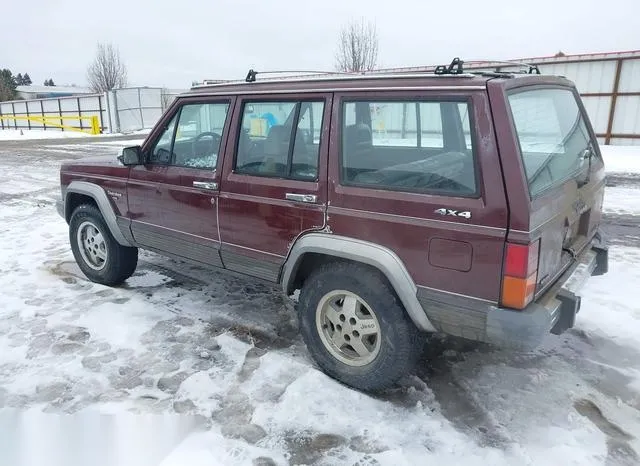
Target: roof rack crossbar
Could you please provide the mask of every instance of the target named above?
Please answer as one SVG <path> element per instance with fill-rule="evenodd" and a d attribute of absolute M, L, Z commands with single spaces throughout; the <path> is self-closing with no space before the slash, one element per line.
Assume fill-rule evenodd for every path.
<path fill-rule="evenodd" d="M 478 64 L 482 64 L 482 63 L 503 65 L 512 66 L 516 66 L 527 67 L 527 74 L 541 74 L 538 65 L 517 60 L 480 60 L 474 61 L 468 63 Z M 498 70 L 496 66 L 496 72 L 500 72 L 503 70 Z"/>
<path fill-rule="evenodd" d="M 342 75 L 350 75 L 359 74 L 356 72 L 330 71 L 306 70 L 283 70 L 261 71 L 257 71 L 250 68 L 244 81 L 249 82 L 255 82 L 257 74 L 287 74 L 298 73 L 312 74 L 329 75 L 333 74 Z"/>

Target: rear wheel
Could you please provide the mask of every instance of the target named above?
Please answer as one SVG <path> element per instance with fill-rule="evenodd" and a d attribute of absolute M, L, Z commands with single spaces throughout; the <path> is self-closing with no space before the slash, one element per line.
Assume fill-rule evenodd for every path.
<path fill-rule="evenodd" d="M 401 303 L 384 277 L 376 270 L 353 263 L 334 262 L 324 265 L 311 274 L 304 284 L 300 294 L 299 305 L 300 329 L 311 356 L 325 373 L 345 384 L 364 391 L 374 391 L 388 388 L 404 375 L 411 371 L 421 353 L 423 339 L 419 331 L 408 318 Z"/>
<path fill-rule="evenodd" d="M 76 208 L 71 217 L 69 225 L 69 235 L 72 251 L 78 265 L 87 278 L 92 281 L 109 286 L 119 285 L 133 274 L 137 266 L 138 250 L 134 247 L 126 247 L 119 244 L 113 237 L 98 208 L 89 204 L 84 204 Z"/>

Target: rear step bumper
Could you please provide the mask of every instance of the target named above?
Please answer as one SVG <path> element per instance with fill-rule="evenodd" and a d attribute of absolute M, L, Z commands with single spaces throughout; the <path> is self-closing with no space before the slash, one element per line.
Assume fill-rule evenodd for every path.
<path fill-rule="evenodd" d="M 604 275 L 608 270 L 608 248 L 605 244 L 602 235 L 598 233 L 588 248 L 583 251 L 572 266 L 564 273 L 556 283 L 544 296 L 521 311 L 516 311 L 492 306 L 487 313 L 486 330 L 486 341 L 499 346 L 527 350 L 537 347 L 549 333 L 558 335 L 573 327 L 580 308 L 581 300 L 579 295 L 580 291 L 591 276 Z"/>

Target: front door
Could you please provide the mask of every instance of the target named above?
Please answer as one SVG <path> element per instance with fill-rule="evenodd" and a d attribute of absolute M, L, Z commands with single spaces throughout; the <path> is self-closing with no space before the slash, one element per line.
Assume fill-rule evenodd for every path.
<path fill-rule="evenodd" d="M 218 155 L 224 147 L 227 116 L 231 107 L 231 100 L 204 101 L 186 100 L 165 116 L 163 129 L 143 147 L 146 163 L 132 168 L 128 186 L 129 212 L 132 233 L 136 242 L 145 248 L 211 265 L 221 266 L 219 251 L 220 244 L 216 212 L 219 190 L 218 171 Z"/>
<path fill-rule="evenodd" d="M 232 121 L 233 144 L 230 140 L 223 168 L 219 206 L 219 215 L 222 259 L 226 268 L 276 282 L 289 249 L 297 236 L 306 231 L 322 229 L 325 223 L 328 135 L 331 101 L 331 95 L 315 95 L 276 97 L 245 97 L 236 107 Z"/>

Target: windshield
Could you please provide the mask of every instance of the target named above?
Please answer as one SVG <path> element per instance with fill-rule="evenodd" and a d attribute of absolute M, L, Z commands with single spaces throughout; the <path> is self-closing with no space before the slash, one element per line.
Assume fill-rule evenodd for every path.
<path fill-rule="evenodd" d="M 591 139 L 582 114 L 572 91 L 567 89 L 534 89 L 513 93 L 508 96 L 529 186 L 531 196 L 557 185 L 575 176 L 588 164 L 591 153 Z"/>

